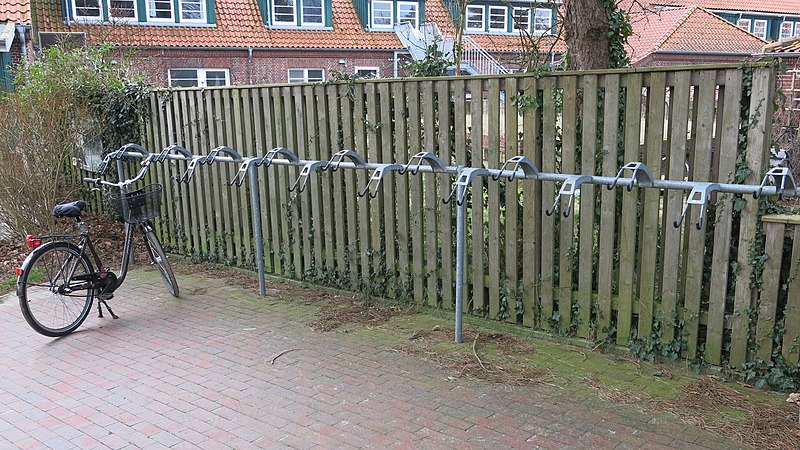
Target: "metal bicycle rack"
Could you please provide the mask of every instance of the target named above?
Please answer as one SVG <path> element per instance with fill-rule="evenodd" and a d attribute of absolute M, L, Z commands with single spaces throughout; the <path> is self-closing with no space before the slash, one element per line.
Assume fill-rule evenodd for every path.
<path fill-rule="evenodd" d="M 189 183 L 198 167 L 219 162 L 239 164 L 239 169 L 231 180 L 227 181 L 228 186 L 241 186 L 249 175 L 260 295 L 265 296 L 265 269 L 257 167 L 278 165 L 302 167 L 300 175 L 288 189 L 300 193 L 304 191 L 309 176 L 318 171 L 336 171 L 341 169 L 373 171 L 366 186 L 358 192 L 358 197 L 376 197 L 383 179 L 387 173 L 416 175 L 420 172 L 456 175 L 450 195 L 440 200 L 446 204 L 455 199 L 457 207 L 456 232 L 455 343 L 462 342 L 462 312 L 463 308 L 466 237 L 466 194 L 473 180 L 479 177 L 488 178 L 494 181 L 524 179 L 562 183 L 552 206 L 544 212 L 549 216 L 553 214 L 567 196 L 567 206 L 563 213 L 564 218 L 570 217 L 575 198 L 583 184 L 604 185 L 610 190 L 623 185 L 629 193 L 633 188 L 689 191 L 680 215 L 672 224 L 679 229 L 691 204 L 701 208 L 699 217 L 695 224 L 698 230 L 702 229 L 706 206 L 713 192 L 750 195 L 757 199 L 763 196 L 800 196 L 800 190 L 790 169 L 783 167 L 772 168 L 766 173 L 760 185 L 750 185 L 655 179 L 646 164 L 637 161 L 629 162 L 622 166 L 615 177 L 541 172 L 529 158 L 519 155 L 509 159 L 498 169 L 447 165 L 431 152 L 420 152 L 412 156 L 407 163 L 369 163 L 353 149 L 335 152 L 329 160 L 302 160 L 289 149 L 278 147 L 268 151 L 263 157 L 244 157 L 228 146 L 218 146 L 205 155 L 199 156 L 178 145 L 170 145 L 158 153 L 151 153 L 139 145 L 128 144 L 106 156 L 100 167 L 105 169 L 110 161 L 116 160 L 118 173 L 121 178 L 123 168 L 121 160 L 125 156 L 143 158 L 142 165 L 169 160 L 179 160 L 188 162 L 186 171 L 178 178 L 178 182 Z M 630 172 L 630 177 L 622 177 L 626 172 Z"/>

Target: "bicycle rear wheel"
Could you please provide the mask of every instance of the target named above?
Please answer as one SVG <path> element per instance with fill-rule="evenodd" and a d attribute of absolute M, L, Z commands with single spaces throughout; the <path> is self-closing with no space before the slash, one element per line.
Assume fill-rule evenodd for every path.
<path fill-rule="evenodd" d="M 142 228 L 147 251 L 153 263 L 158 269 L 163 280 L 170 293 L 175 297 L 179 297 L 179 288 L 168 260 L 164 252 L 160 242 L 151 228 L 143 225 Z"/>
<path fill-rule="evenodd" d="M 29 325 L 40 334 L 51 337 L 60 337 L 71 333 L 82 324 L 90 312 L 94 296 L 94 292 L 87 280 L 88 275 L 94 273 L 91 264 L 87 257 L 81 253 L 79 248 L 73 244 L 65 242 L 53 242 L 39 248 L 30 254 L 23 264 L 22 272 L 19 278 L 17 291 L 23 316 Z"/>

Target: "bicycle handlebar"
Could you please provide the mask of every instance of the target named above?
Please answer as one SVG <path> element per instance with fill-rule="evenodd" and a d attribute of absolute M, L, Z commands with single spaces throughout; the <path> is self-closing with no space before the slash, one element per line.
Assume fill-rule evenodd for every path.
<path fill-rule="evenodd" d="M 142 161 L 141 168 L 133 178 L 119 182 L 111 182 L 104 180 L 101 178 L 83 178 L 83 181 L 99 186 L 103 185 L 118 188 L 122 188 L 132 184 L 142 179 L 147 172 L 154 155 L 149 153 L 144 161 Z"/>

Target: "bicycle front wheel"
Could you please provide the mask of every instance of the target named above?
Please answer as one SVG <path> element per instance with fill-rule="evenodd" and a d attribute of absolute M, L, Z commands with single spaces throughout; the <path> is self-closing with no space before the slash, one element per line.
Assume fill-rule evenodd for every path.
<path fill-rule="evenodd" d="M 169 292 L 175 297 L 179 297 L 179 288 L 168 260 L 164 252 L 160 242 L 151 228 L 147 227 L 142 228 L 147 251 L 153 263 L 157 268 Z"/>
<path fill-rule="evenodd" d="M 87 280 L 93 272 L 92 267 L 87 257 L 73 244 L 65 242 L 53 242 L 40 247 L 30 254 L 23 264 L 22 272 L 18 280 L 18 294 L 21 310 L 26 321 L 34 330 L 43 335 L 51 337 L 60 337 L 71 333 L 82 324 L 90 312 L 94 295 L 93 289 Z"/>

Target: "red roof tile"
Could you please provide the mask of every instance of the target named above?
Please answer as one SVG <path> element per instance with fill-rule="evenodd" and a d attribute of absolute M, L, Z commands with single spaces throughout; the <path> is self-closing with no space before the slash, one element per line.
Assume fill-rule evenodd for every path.
<path fill-rule="evenodd" d="M 800 53 L 800 36 L 787 39 L 770 44 L 766 45 L 763 49 L 764 53 Z"/>
<path fill-rule="evenodd" d="M 800 14 L 800 0 L 655 0 L 651 4 L 662 6 L 698 6 L 709 9 L 716 10 L 743 11 L 777 13 Z"/>
<path fill-rule="evenodd" d="M 0 0 L 0 21 L 9 21 L 20 24 L 31 24 L 31 6 L 29 0 Z"/>
<path fill-rule="evenodd" d="M 634 34 L 629 40 L 629 53 L 633 64 L 651 54 L 660 51 L 695 53 L 730 53 L 748 55 L 758 52 L 764 45 L 766 41 L 699 7 L 690 7 L 656 11 L 637 11 L 631 12 Z"/>

